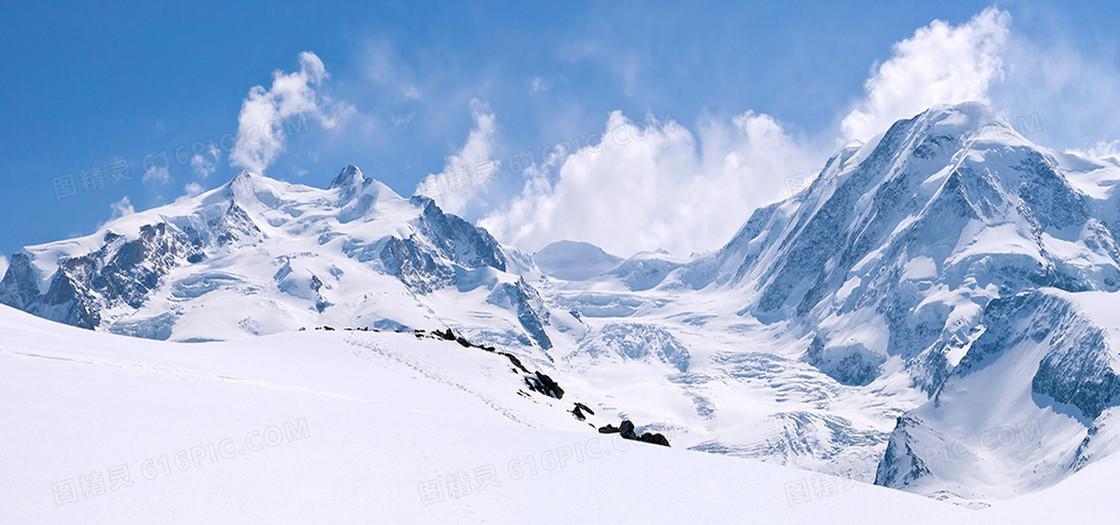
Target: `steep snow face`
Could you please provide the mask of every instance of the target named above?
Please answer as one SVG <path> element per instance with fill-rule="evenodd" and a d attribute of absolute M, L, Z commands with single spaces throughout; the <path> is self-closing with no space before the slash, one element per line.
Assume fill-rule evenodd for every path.
<path fill-rule="evenodd" d="M 1075 188 L 1064 176 L 1056 159 L 1047 151 L 1028 142 L 981 104 L 938 107 L 894 125 L 874 144 L 837 153 L 805 194 L 758 211 L 734 239 L 717 254 L 690 265 L 681 280 L 697 288 L 720 284 L 743 288 L 748 294 L 742 309 L 765 323 L 794 319 L 815 337 L 805 357 L 844 384 L 866 384 L 877 378 L 888 358 L 905 360 L 918 383 L 932 393 L 979 331 L 980 314 L 987 302 L 1006 293 L 1047 286 L 1069 291 L 1120 290 L 1120 249 L 1107 222 L 1092 213 L 1103 204 Z"/>
<path fill-rule="evenodd" d="M 910 490 L 953 501 L 970 500 L 985 497 L 1005 498 L 1046 487 L 1117 449 L 1114 411 L 1120 402 L 1115 341 L 1120 324 L 1113 313 L 1101 315 L 1104 304 L 1115 304 L 1115 296 L 1101 292 L 1070 293 L 1055 289 L 1040 289 L 990 301 L 984 312 L 985 330 L 929 402 L 900 418 L 877 473 L 876 484 Z"/>
<path fill-rule="evenodd" d="M 236 338 L 321 325 L 386 328 L 455 326 L 471 328 L 485 317 L 486 333 L 502 335 L 502 339 L 548 348 L 548 315 L 532 287 L 507 271 L 507 254 L 487 232 L 442 211 L 427 197 L 404 199 L 379 182 L 365 177 L 357 167 L 347 166 L 326 190 L 286 183 L 243 172 L 222 187 L 196 197 L 112 221 L 92 236 L 26 248 L 15 255 L 0 285 L 0 302 L 47 318 L 76 326 L 152 338 L 185 341 Z M 464 301 L 444 301 L 438 291 L 449 289 L 471 298 Z M 489 300 L 503 294 L 505 300 Z"/>
<path fill-rule="evenodd" d="M 898 418 L 876 473 L 877 483 L 961 501 L 1008 497 L 1054 483 L 1090 460 L 1084 450 L 1111 450 L 1111 409 L 1120 404 L 1115 343 L 1105 334 L 1110 322 L 1085 315 L 1084 298 L 1115 302 L 1120 285 L 1120 249 L 1117 242 L 1117 166 L 1056 153 L 1030 143 L 981 104 L 940 106 L 894 125 L 873 143 L 841 150 L 830 159 L 810 188 L 789 200 L 758 210 L 730 243 L 716 253 L 687 264 L 665 280 L 693 290 L 738 290 L 740 315 L 805 338 L 801 360 L 843 385 L 888 392 L 907 382 L 932 399 Z M 991 438 L 1004 439 L 1012 431 L 1031 435 L 1009 446 L 980 450 Z"/>

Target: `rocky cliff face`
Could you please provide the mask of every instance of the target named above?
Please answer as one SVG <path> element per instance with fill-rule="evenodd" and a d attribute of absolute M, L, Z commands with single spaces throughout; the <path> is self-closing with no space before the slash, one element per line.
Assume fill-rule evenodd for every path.
<path fill-rule="evenodd" d="M 200 241 L 166 222 L 142 225 L 135 239 L 129 239 L 112 232 L 105 232 L 102 246 L 95 251 L 59 260 L 57 269 L 49 279 L 47 289 L 40 294 L 38 283 L 44 279 L 38 269 L 31 264 L 33 254 L 23 251 L 14 256 L 11 267 L 0 284 L 0 302 L 49 319 L 84 328 L 93 329 L 101 324 L 101 310 L 120 305 L 139 308 L 166 274 L 176 266 L 203 257 Z"/>

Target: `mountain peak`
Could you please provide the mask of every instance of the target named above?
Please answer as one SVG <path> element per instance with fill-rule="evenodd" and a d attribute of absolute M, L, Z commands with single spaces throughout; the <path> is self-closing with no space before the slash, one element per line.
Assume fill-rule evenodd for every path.
<path fill-rule="evenodd" d="M 532 256 L 538 265 L 545 273 L 554 277 L 566 280 L 581 280 L 588 279 L 616 268 L 624 259 L 607 253 L 597 246 L 586 242 L 566 240 L 550 243 Z"/>
<path fill-rule="evenodd" d="M 279 181 L 242 169 L 225 187 L 225 195 L 234 202 L 254 209 L 258 204 L 262 195 L 275 192 Z M 266 199 L 270 201 L 275 199 Z"/>
<path fill-rule="evenodd" d="M 928 123 L 930 127 L 948 135 L 962 135 L 981 130 L 986 127 L 994 125 L 1009 129 L 1013 128 L 991 108 L 986 103 L 975 101 L 969 101 L 955 104 L 941 104 L 933 106 L 918 116 L 919 119 Z"/>
<path fill-rule="evenodd" d="M 279 182 L 266 176 L 243 169 L 228 182 L 226 186 L 235 192 L 242 190 L 247 190 L 252 191 L 252 189 L 260 186 L 269 182 Z"/>
<path fill-rule="evenodd" d="M 977 117 L 997 118 L 995 111 L 986 103 L 974 100 L 955 103 L 948 103 L 936 104 L 928 108 L 926 113 L 933 114 L 962 113 Z"/>
<path fill-rule="evenodd" d="M 242 184 L 252 184 L 256 181 L 267 179 L 267 177 L 250 171 L 246 169 L 242 169 L 238 174 L 233 177 L 228 184 L 231 186 Z"/>
<path fill-rule="evenodd" d="M 366 179 L 359 168 L 353 164 L 349 164 L 340 171 L 339 175 L 334 178 L 329 188 L 334 188 L 358 186 L 362 184 Z"/>

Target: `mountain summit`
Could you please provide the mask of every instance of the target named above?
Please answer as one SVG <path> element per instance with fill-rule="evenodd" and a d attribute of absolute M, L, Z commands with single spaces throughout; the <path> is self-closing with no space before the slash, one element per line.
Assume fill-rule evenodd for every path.
<path fill-rule="evenodd" d="M 549 316 L 534 288 L 507 271 L 507 253 L 487 232 L 441 210 L 428 198 L 405 199 L 352 165 L 344 168 L 327 190 L 292 184 L 244 171 L 223 186 L 198 196 L 108 222 L 95 235 L 26 248 L 13 256 L 11 267 L 0 283 L 0 302 L 54 320 L 77 326 L 151 338 L 190 341 L 234 338 L 322 325 L 391 329 L 471 325 L 472 316 L 485 315 L 489 321 L 479 339 L 540 348 L 551 346 L 546 330 Z"/>

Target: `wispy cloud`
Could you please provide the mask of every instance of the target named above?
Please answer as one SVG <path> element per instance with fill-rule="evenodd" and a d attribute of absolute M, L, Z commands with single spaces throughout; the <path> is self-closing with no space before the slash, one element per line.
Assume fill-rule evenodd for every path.
<path fill-rule="evenodd" d="M 203 188 L 200 183 L 194 182 L 190 182 L 185 185 L 184 190 L 184 195 L 190 197 L 195 196 L 203 192 Z"/>
<path fill-rule="evenodd" d="M 533 94 L 550 91 L 551 87 L 550 83 L 540 76 L 534 76 L 528 80 L 529 92 Z"/>
<path fill-rule="evenodd" d="M 353 112 L 352 108 L 344 104 L 334 102 L 318 92 L 322 82 L 329 76 L 322 61 L 313 52 L 302 52 L 299 56 L 300 70 L 289 74 L 278 70 L 273 73 L 273 81 L 269 90 L 259 85 L 252 88 L 242 106 L 238 121 L 238 130 L 236 142 L 229 156 L 231 165 L 262 173 L 274 162 L 284 149 L 287 136 L 283 121 L 294 116 L 303 115 L 312 117 L 324 128 L 334 128 L 340 121 Z"/>
<path fill-rule="evenodd" d="M 167 166 L 161 166 L 151 165 L 146 168 L 142 178 L 142 182 L 155 182 L 161 184 L 165 184 L 169 182 L 171 177 L 169 169 Z"/>
<path fill-rule="evenodd" d="M 895 121 L 912 116 L 936 104 L 972 101 L 990 102 L 989 87 L 1004 76 L 1002 55 L 1010 33 L 1011 15 L 992 6 L 961 25 L 954 27 L 938 19 L 915 32 L 913 36 L 894 44 L 892 57 L 875 68 L 873 74 L 865 83 L 866 97 L 842 120 L 842 134 L 849 139 L 866 140 L 884 131 Z"/>
<path fill-rule="evenodd" d="M 417 186 L 416 193 L 431 197 L 443 209 L 451 213 L 462 214 L 483 195 L 494 177 L 500 164 L 492 158 L 497 127 L 495 117 L 489 105 L 476 99 L 471 102 L 471 113 L 474 125 L 463 147 L 457 152 L 447 157 L 443 171 L 435 174 L 430 174 Z"/>
<path fill-rule="evenodd" d="M 206 152 L 193 154 L 190 159 L 190 164 L 195 174 L 199 180 L 205 180 L 215 172 L 217 162 L 222 152 L 215 143 L 210 143 Z"/>
<path fill-rule="evenodd" d="M 121 200 L 111 204 L 110 207 L 110 220 L 112 220 L 135 213 L 135 210 L 128 196 L 124 196 Z"/>
<path fill-rule="evenodd" d="M 424 95 L 419 86 L 415 75 L 411 67 L 401 56 L 397 48 L 392 41 L 384 37 L 372 37 L 366 41 L 360 57 L 362 68 L 362 73 L 367 81 L 385 90 L 386 94 L 411 101 L 417 101 L 423 99 Z"/>

